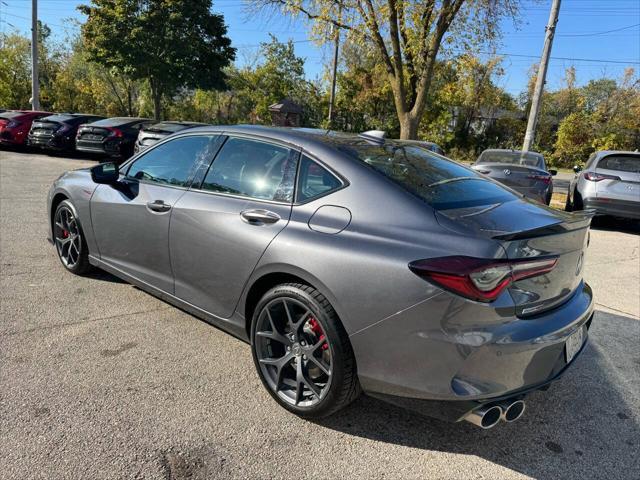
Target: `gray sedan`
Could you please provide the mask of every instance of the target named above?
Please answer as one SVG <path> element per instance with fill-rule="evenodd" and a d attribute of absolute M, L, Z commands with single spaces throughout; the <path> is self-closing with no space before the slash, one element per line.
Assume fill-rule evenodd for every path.
<path fill-rule="evenodd" d="M 82 275 L 94 267 L 104 269 L 250 343 L 256 370 L 265 388 L 283 408 L 305 417 L 325 417 L 350 403 L 361 391 L 415 411 L 453 421 L 467 420 L 483 428 L 518 419 L 524 413 L 527 393 L 545 388 L 572 364 L 585 345 L 593 311 L 592 291 L 581 278 L 587 244 L 590 215 L 560 212 L 523 198 L 490 179 L 422 147 L 393 140 L 304 129 L 248 127 L 196 127 L 166 138 L 120 166 L 107 163 L 63 174 L 50 188 L 47 214 L 51 237 L 64 269 Z"/>
<path fill-rule="evenodd" d="M 557 170 L 547 170 L 544 158 L 540 153 L 495 149 L 488 149 L 481 153 L 472 168 L 510 187 L 527 197 L 549 205 L 553 191 L 552 176 L 557 174 Z"/>
<path fill-rule="evenodd" d="M 569 187 L 566 204 L 566 211 L 590 209 L 599 215 L 608 215 L 640 220 L 640 153 L 636 152 L 614 151 L 600 151 L 592 154 L 586 163 L 584 170 L 577 166 L 573 168 L 576 174 Z"/>

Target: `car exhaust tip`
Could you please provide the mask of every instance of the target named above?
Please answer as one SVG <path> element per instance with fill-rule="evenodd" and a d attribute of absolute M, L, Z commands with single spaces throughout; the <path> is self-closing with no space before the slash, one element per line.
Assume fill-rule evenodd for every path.
<path fill-rule="evenodd" d="M 480 407 L 474 410 L 465 416 L 463 419 L 483 429 L 489 429 L 495 426 L 502 418 L 503 412 L 501 407 L 497 405 Z"/>
<path fill-rule="evenodd" d="M 516 400 L 502 407 L 503 411 L 502 420 L 508 423 L 513 422 L 519 419 L 523 414 L 525 410 L 525 402 L 522 400 Z"/>

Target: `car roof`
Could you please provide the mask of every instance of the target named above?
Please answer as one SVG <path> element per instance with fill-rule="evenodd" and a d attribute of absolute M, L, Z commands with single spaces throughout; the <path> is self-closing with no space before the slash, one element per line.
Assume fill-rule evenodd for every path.
<path fill-rule="evenodd" d="M 210 125 L 189 129 L 189 133 L 206 132 L 232 134 L 246 134 L 288 143 L 311 150 L 315 147 L 329 148 L 333 150 L 342 145 L 352 145 L 366 141 L 376 144 L 389 144 L 400 145 L 404 141 L 393 139 L 386 139 L 378 141 L 353 133 L 346 133 L 333 130 L 299 127 L 281 127 L 254 125 Z"/>

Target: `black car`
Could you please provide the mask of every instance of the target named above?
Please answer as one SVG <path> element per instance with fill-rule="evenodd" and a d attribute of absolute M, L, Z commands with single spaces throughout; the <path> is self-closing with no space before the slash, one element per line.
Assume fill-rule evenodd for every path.
<path fill-rule="evenodd" d="M 163 121 L 163 122 L 152 124 L 141 129 L 134 147 L 135 154 L 143 150 L 169 135 L 190 128 L 198 126 L 205 126 L 205 123 L 180 121 L 179 121 Z"/>
<path fill-rule="evenodd" d="M 78 129 L 76 140 L 76 150 L 84 152 L 102 154 L 124 160 L 130 157 L 134 151 L 134 145 L 138 134 L 141 128 L 150 124 L 152 120 L 145 118 L 123 117 L 113 117 L 82 125 Z"/>
<path fill-rule="evenodd" d="M 47 150 L 60 151 L 73 151 L 75 148 L 75 141 L 78 128 L 82 123 L 92 122 L 103 119 L 105 117 L 94 115 L 78 113 L 61 113 L 44 117 L 34 121 L 30 129 L 27 139 L 27 145 Z"/>

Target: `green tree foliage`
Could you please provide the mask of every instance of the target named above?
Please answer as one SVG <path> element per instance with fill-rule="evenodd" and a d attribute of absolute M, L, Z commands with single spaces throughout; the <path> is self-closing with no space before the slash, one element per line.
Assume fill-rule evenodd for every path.
<path fill-rule="evenodd" d="M 317 30 L 326 30 L 330 26 L 345 30 L 352 41 L 371 45 L 377 53 L 392 91 L 394 104 L 399 124 L 401 138 L 416 138 L 419 126 L 426 109 L 440 51 L 454 46 L 465 47 L 494 40 L 499 32 L 500 20 L 506 15 L 516 15 L 518 0 L 357 0 L 353 1 L 333 0 L 253 0 L 258 4 L 278 7 L 285 12 L 303 16 L 315 24 Z"/>
<path fill-rule="evenodd" d="M 235 58 L 235 49 L 231 47 L 223 17 L 211 12 L 211 0 L 92 0 L 91 5 L 83 5 L 78 9 L 89 18 L 82 28 L 84 43 L 91 60 L 111 69 L 116 69 L 123 75 L 133 79 L 143 79 L 147 81 L 151 92 L 155 118 L 160 120 L 163 97 L 171 97 L 179 88 L 221 89 L 227 87 L 223 70 Z"/>
<path fill-rule="evenodd" d="M 15 33 L 11 34 L 0 34 L 0 106 L 22 109 L 30 108 L 29 100 L 31 95 L 30 44 L 29 40 Z"/>

